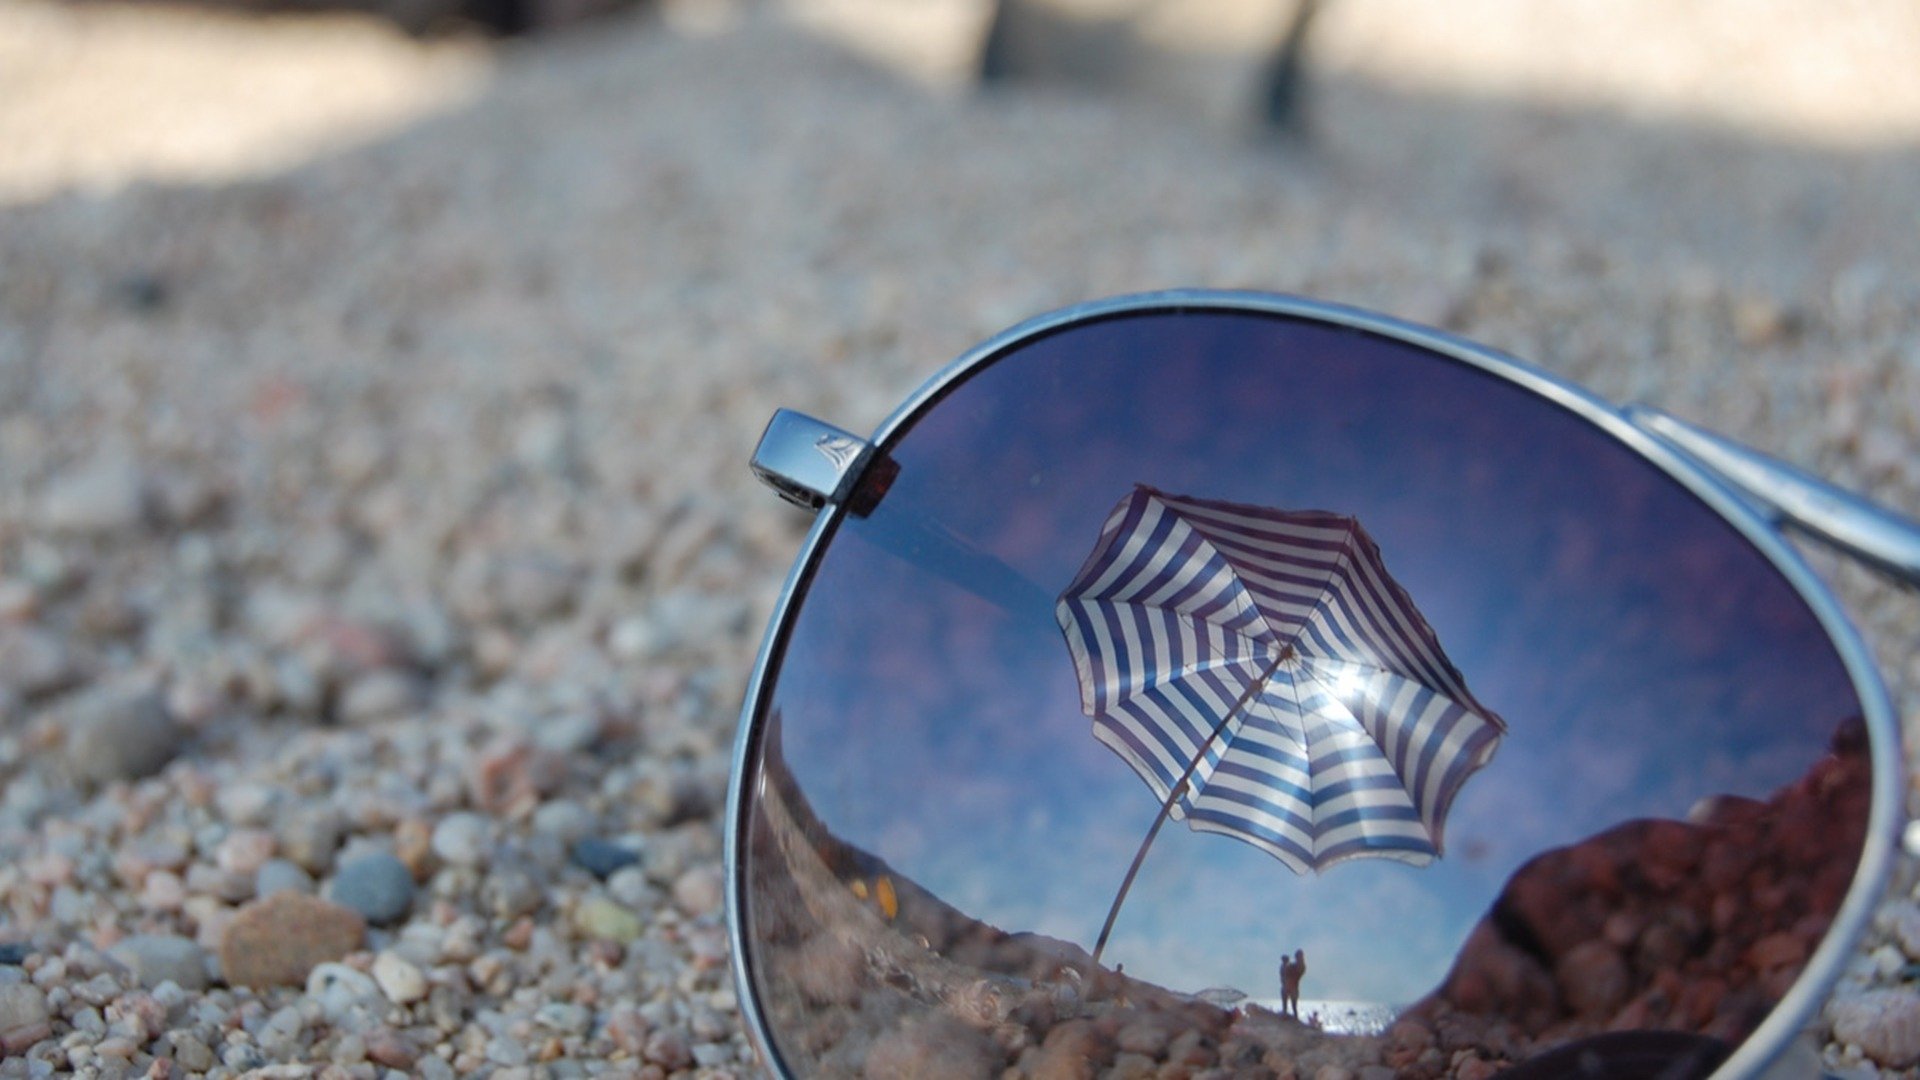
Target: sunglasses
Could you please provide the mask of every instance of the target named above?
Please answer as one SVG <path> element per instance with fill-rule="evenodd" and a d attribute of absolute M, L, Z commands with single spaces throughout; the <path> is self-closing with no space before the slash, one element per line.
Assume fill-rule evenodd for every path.
<path fill-rule="evenodd" d="M 1781 535 L 1788 526 L 1911 585 L 1920 583 L 1920 526 L 1771 459 L 1649 408 L 1622 409 L 1510 357 L 1442 333 L 1349 308 L 1263 294 L 1187 291 L 1105 300 L 1032 320 L 973 350 L 926 384 L 867 440 L 790 411 L 775 414 L 753 470 L 789 500 L 819 512 L 773 616 L 746 697 L 728 812 L 729 917 L 741 1009 L 766 1063 L 779 1076 L 1264 1076 L 1595 1077 L 1801 1076 L 1819 1067 L 1801 1031 L 1842 969 L 1884 886 L 1902 817 L 1897 725 L 1881 678 L 1836 602 Z"/>

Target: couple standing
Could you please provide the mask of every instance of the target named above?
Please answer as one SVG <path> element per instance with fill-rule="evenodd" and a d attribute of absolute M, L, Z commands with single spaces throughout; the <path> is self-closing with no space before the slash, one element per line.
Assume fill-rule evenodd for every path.
<path fill-rule="evenodd" d="M 1299 1019 L 1299 989 L 1301 980 L 1306 971 L 1306 963 L 1304 957 L 1304 949 L 1297 949 L 1291 957 L 1283 955 L 1279 970 L 1282 993 L 1282 1015 L 1289 1015 L 1296 1019 Z"/>

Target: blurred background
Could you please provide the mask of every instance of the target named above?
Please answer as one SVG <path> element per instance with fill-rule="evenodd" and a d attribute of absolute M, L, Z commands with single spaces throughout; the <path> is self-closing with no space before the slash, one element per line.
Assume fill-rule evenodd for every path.
<path fill-rule="evenodd" d="M 232 1069 L 310 1059 L 438 1074 L 579 1060 L 722 1075 L 746 1068 L 720 913 L 720 813 L 741 686 L 806 519 L 753 487 L 744 464 L 769 410 L 787 404 L 864 432 L 951 356 L 1017 320 L 1082 298 L 1180 285 L 1266 288 L 1358 304 L 1459 331 L 1624 399 L 1643 398 L 1920 513 L 1920 7 L 1907 0 L 1319 0 L 419 0 L 178 5 L 0 0 L 0 1049 L 49 1070 L 182 1054 Z M 1920 911 L 1902 884 L 1819 1025 L 1832 1071 L 1863 1076 L 1918 1060 Z M 333 954 L 394 957 L 377 992 L 404 1013 L 359 1008 L 351 978 L 245 990 L 230 968 L 261 921 L 272 878 L 360 911 L 371 927 Z M 1876 649 L 1914 726 L 1914 602 L 1817 554 Z M 191 992 L 149 1030 L 120 1021 L 164 970 Z M 379 906 L 363 889 L 376 855 L 405 865 Z M 99 977 L 93 1004 L 58 989 Z"/>

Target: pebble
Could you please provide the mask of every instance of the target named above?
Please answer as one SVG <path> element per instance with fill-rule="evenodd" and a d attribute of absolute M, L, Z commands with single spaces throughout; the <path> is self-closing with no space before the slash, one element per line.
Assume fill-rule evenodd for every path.
<path fill-rule="evenodd" d="M 0 1051 L 7 1053 L 19 1053 L 52 1034 L 51 1015 L 45 994 L 36 986 L 25 984 L 0 984 Z"/>
<path fill-rule="evenodd" d="M 331 868 L 344 826 L 333 808 L 321 806 L 291 811 L 279 824 L 276 830 L 282 855 L 313 874 L 323 874 Z"/>
<path fill-rule="evenodd" d="M 1920 994 L 1909 988 L 1868 990 L 1858 995 L 1837 997 L 1828 1003 L 1827 1012 L 1836 1041 L 1858 1046 L 1878 1063 L 1893 1068 L 1908 1068 L 1920 1062 Z"/>
<path fill-rule="evenodd" d="M 382 991 L 375 979 L 353 967 L 337 962 L 325 962 L 312 967 L 305 981 L 306 996 L 318 1003 L 324 1015 L 337 1024 L 349 1015 L 356 1008 L 375 1004 L 382 996 Z M 289 1024 L 298 1024 L 299 1018 L 297 1010 L 289 1020 Z"/>
<path fill-rule="evenodd" d="M 959 1080 L 991 1074 L 999 1056 L 986 1035 L 954 1019 L 938 1014 L 929 1014 L 908 1021 L 877 1039 L 867 1058 L 864 1074 L 870 1077 L 891 1076 L 925 1078 L 929 1080 Z M 676 1067 L 665 1061 L 658 1061 L 665 1067 Z"/>
<path fill-rule="evenodd" d="M 313 878 L 301 866 L 289 860 L 275 858 L 262 863 L 255 876 L 254 895 L 262 900 L 279 892 L 312 893 L 314 886 Z"/>
<path fill-rule="evenodd" d="M 241 828 L 231 832 L 216 846 L 215 859 L 217 867 L 224 872 L 239 877 L 254 877 L 265 862 L 274 855 L 276 841 L 271 832 L 256 828 Z"/>
<path fill-rule="evenodd" d="M 228 924 L 218 946 L 221 968 L 228 985 L 266 987 L 279 985 L 296 986 L 304 984 L 315 965 L 340 959 L 361 946 L 365 923 L 358 913 L 333 903 L 296 893 L 284 892 L 243 906 Z"/>
<path fill-rule="evenodd" d="M 378 926 L 390 925 L 405 916 L 412 907 L 415 891 L 414 880 L 406 865 L 399 858 L 384 852 L 375 852 L 343 860 L 327 892 L 328 899 L 360 914 L 368 923 Z"/>
<path fill-rule="evenodd" d="M 590 938 L 625 943 L 641 936 L 643 928 L 640 918 L 631 911 L 610 900 L 595 897 L 582 902 L 574 911 L 573 924 L 580 932 Z"/>
<path fill-rule="evenodd" d="M 400 1005 L 408 1005 L 425 997 L 428 989 L 427 980 L 419 968 L 405 958 L 392 951 L 383 951 L 375 959 L 372 969 L 373 978 L 389 1000 Z"/>
<path fill-rule="evenodd" d="M 530 41 L 512 58 L 541 78 L 490 82 L 487 105 L 523 134 L 504 155 L 460 126 L 226 184 L 101 183 L 87 195 L 14 200 L 0 279 L 0 799 L 0 934 L 35 944 L 0 955 L 0 987 L 33 994 L 42 1030 L 21 1036 L 17 1002 L 0 999 L 0 1039 L 47 1039 L 0 1074 L 295 1076 L 663 1076 L 675 1068 L 751 1072 L 724 961 L 717 846 L 731 702 L 753 661 L 746 614 L 770 606 L 802 521 L 754 490 L 740 459 L 768 409 L 790 395 L 852 417 L 877 416 L 940 355 L 1067 296 L 1181 279 L 1289 282 L 1397 310 L 1438 289 L 1437 315 L 1622 393 L 1644 394 L 1911 503 L 1914 473 L 1915 273 L 1906 175 L 1882 168 L 1845 227 L 1783 277 L 1763 258 L 1736 268 L 1756 281 L 1716 308 L 1679 288 L 1666 260 L 1633 258 L 1642 243 L 1718 274 L 1720 215 L 1697 232 L 1659 190 L 1645 219 L 1684 235 L 1581 235 L 1581 185 L 1554 184 L 1555 133 L 1531 131 L 1497 164 L 1507 186 L 1552 202 L 1524 225 L 1462 206 L 1439 236 L 1411 202 L 1393 176 L 1354 186 L 1183 134 L 1170 146 L 1150 121 L 1088 98 L 1066 111 L 1017 95 L 987 111 L 886 93 L 772 25 L 710 39 L 613 29 L 593 56 Z M 118 964 L 162 936 L 224 953 L 270 902 L 330 887 L 373 847 L 393 850 L 418 884 L 397 912 L 354 903 L 371 926 L 272 990 L 137 988 Z M 1044 1031 L 904 1029 L 857 980 L 880 955 L 821 956 L 818 1014 L 848 1058 L 874 1048 L 873 1072 L 1025 1071 Z M 89 775 L 66 767 L 75 687 L 152 680 L 187 747 Z M 1609 927 L 1568 978 L 1700 957 L 1703 926 Z M 767 95 L 752 77 L 649 106 L 713 67 L 779 80 L 760 140 L 714 139 L 710 118 Z M 1822 425 L 1818 384 L 1835 365 L 1801 364 L 1797 351 L 1846 356 L 1856 399 Z M 1861 985 L 1909 977 L 1920 925 L 1905 915 Z M 1241 1062 L 1116 1062 L 1111 1044 L 1096 1072 L 1234 1073 Z M 1126 131 L 1129 184 L 1084 184 L 1112 130 Z M 1708 854 L 1650 862 L 1649 875 L 1689 890 L 1716 870 Z M 1041 1014 L 1094 1014 L 1106 1000 L 1062 983 L 1039 996 Z M 1445 268 L 1505 250 L 1497 298 Z M 1565 233 L 1594 252 L 1589 270 L 1524 253 Z M 1736 153 L 1710 195 L 1736 211 L 1753 172 Z M 599 241 L 623 215 L 655 225 L 645 246 Z M 1154 216 L 1159 190 L 1186 190 L 1208 213 Z M 1793 964 L 1785 939 L 1748 953 L 1743 939 L 1735 963 Z M 488 810 L 466 840 L 434 835 L 443 818 Z M 1557 1000 L 1553 963 L 1515 992 Z M 1171 1055 L 1195 1048 L 1138 1030 L 1128 1043 Z M 1761 214 L 1729 244 L 1791 233 Z M 1868 631 L 1913 624 L 1863 604 Z M 311 91 L 324 98 L 354 80 L 320 70 Z M 178 848 L 166 859 L 117 857 L 147 843 Z M 1461 1080 L 1506 1064 L 1453 1060 Z M 582 854 L 588 838 L 636 852 Z M 1733 365 L 1743 339 L 1769 354 Z M 1126 1023 L 1084 1031 L 1110 1045 Z"/>
<path fill-rule="evenodd" d="M 206 1072 L 214 1067 L 216 1060 L 207 1043 L 191 1032 L 179 1032 L 170 1036 L 175 1063 L 192 1072 Z"/>
<path fill-rule="evenodd" d="M 657 908 L 661 901 L 661 894 L 643 870 L 637 866 L 629 866 L 613 873 L 607 880 L 607 892 L 617 902 L 636 911 L 646 912 Z"/>
<path fill-rule="evenodd" d="M 721 869 L 717 866 L 707 865 L 690 868 L 674 881 L 672 893 L 675 904 L 687 915 L 697 917 L 718 914 L 724 901 L 724 883 Z"/>
<path fill-rule="evenodd" d="M 174 935 L 143 935 L 124 938 L 110 950 L 111 955 L 129 967 L 142 985 L 150 989 L 170 980 L 184 990 L 204 990 L 210 983 L 207 967 L 208 956 L 205 950 L 193 941 Z"/>
<path fill-rule="evenodd" d="M 594 837 L 585 837 L 576 842 L 570 852 L 573 862 L 603 881 L 621 869 L 637 864 L 640 860 L 639 852 L 626 845 Z"/>
<path fill-rule="evenodd" d="M 545 901 L 547 892 L 542 881 L 529 871 L 517 866 L 496 866 L 486 879 L 481 890 L 481 901 L 499 920 L 508 921 L 538 911 Z"/>
<path fill-rule="evenodd" d="M 54 478 L 41 493 L 39 513 L 44 524 L 55 531 L 74 534 L 108 534 L 129 530 L 140 524 L 144 514 L 146 497 L 145 482 L 136 464 L 124 454 L 107 453 Z"/>
<path fill-rule="evenodd" d="M 402 717 L 417 708 L 423 699 L 421 687 L 415 678 L 391 669 L 378 669 L 356 678 L 342 695 L 338 708 L 341 719 L 354 724 L 368 724 Z"/>
<path fill-rule="evenodd" d="M 594 826 L 592 814 L 577 802 L 570 799 L 554 799 L 542 803 L 533 811 L 532 826 L 537 833 L 553 837 L 563 843 L 577 844 L 587 839 Z"/>
<path fill-rule="evenodd" d="M 1901 899 L 1888 904 L 1878 915 L 1876 921 L 1881 927 L 1892 935 L 1908 958 L 1920 961 L 1920 905 L 1908 899 Z"/>
<path fill-rule="evenodd" d="M 457 812 L 447 816 L 434 828 L 431 841 L 431 851 L 442 860 L 456 866 L 478 866 L 486 860 L 491 840 L 491 827 L 488 818 L 468 812 Z"/>
<path fill-rule="evenodd" d="M 58 637 L 37 627 L 0 625 L 0 684 L 21 697 L 32 698 L 47 695 L 66 688 L 81 678 L 81 667 L 73 651 Z"/>
<path fill-rule="evenodd" d="M 78 778 L 102 784 L 141 779 L 161 770 L 179 750 L 186 736 L 169 715 L 160 695 L 148 691 L 130 692 L 111 688 L 88 692 L 70 705 L 66 753 L 69 767 Z"/>
<path fill-rule="evenodd" d="M 646 1060 L 671 1072 L 691 1067 L 694 1063 L 692 1050 L 685 1036 L 674 1030 L 657 1030 L 648 1037 L 644 1053 Z M 932 1080 L 933 1074 L 923 1072 L 907 1071 L 897 1072 L 869 1067 L 869 1075 L 926 1076 Z M 982 1075 L 978 1072 L 970 1073 L 955 1071 L 942 1074 L 957 1077 Z"/>
<path fill-rule="evenodd" d="M 24 943 L 9 942 L 0 944 L 0 965 L 16 966 L 23 964 L 32 953 L 31 947 Z"/>

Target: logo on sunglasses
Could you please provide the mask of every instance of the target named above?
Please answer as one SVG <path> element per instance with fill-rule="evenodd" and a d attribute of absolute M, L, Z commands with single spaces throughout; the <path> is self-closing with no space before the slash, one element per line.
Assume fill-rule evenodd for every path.
<path fill-rule="evenodd" d="M 863 444 L 858 440 L 842 434 L 829 433 L 820 435 L 814 444 L 814 448 L 828 460 L 836 470 L 844 472 L 851 464 L 857 455 Z"/>

